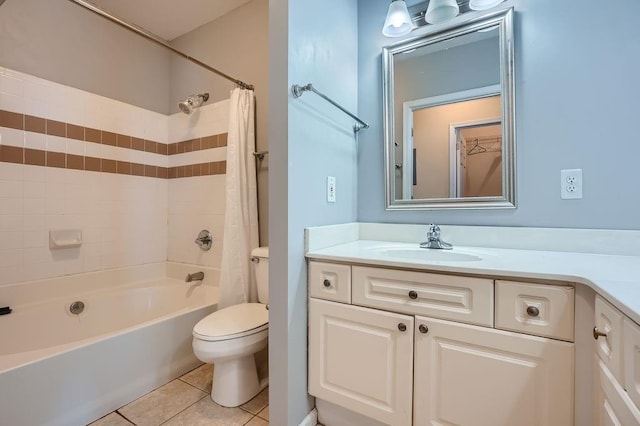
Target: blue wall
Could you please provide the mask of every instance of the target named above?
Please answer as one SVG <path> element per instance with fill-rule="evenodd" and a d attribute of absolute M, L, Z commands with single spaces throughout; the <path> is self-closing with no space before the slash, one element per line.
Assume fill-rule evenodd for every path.
<path fill-rule="evenodd" d="M 631 125 L 638 117 L 640 94 L 640 26 L 636 23 L 640 12 L 640 3 L 635 0 L 610 0 L 606 2 L 591 0 L 515 0 L 506 4 L 515 5 L 517 176 L 518 205 L 516 210 L 415 212 L 386 211 L 384 203 L 384 171 L 381 90 L 381 47 L 395 41 L 380 34 L 388 5 L 388 0 L 359 0 L 359 57 L 359 113 L 372 127 L 361 133 L 358 160 L 358 220 L 364 222 L 425 223 L 434 222 L 441 224 L 640 229 L 640 179 L 632 174 L 640 159 L 640 139 Z M 560 169 L 583 168 L 583 200 L 560 200 Z"/>
<path fill-rule="evenodd" d="M 291 84 L 311 84 L 350 110 L 356 111 L 358 94 L 357 71 L 357 0 L 270 0 L 270 161 L 269 198 L 270 260 L 270 416 L 272 425 L 297 425 L 313 407 L 313 401 L 307 394 L 307 275 L 304 254 L 304 227 L 351 222 L 357 219 L 357 151 L 352 129 L 353 121 L 313 93 L 305 93 L 299 100 L 286 95 Z M 335 176 L 337 186 L 336 204 L 326 202 L 326 176 Z"/>

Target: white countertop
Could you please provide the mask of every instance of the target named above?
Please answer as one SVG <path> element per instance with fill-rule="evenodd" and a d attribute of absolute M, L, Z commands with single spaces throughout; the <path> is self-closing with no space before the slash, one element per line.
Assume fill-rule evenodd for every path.
<path fill-rule="evenodd" d="M 416 269 L 439 272 L 488 275 L 496 277 L 515 277 L 566 281 L 587 285 L 614 305 L 640 325 L 640 255 L 618 255 L 515 249 L 455 246 L 452 252 L 478 256 L 480 260 L 464 261 L 445 261 L 428 259 L 430 249 L 419 249 L 418 244 L 414 243 L 362 240 L 357 240 L 320 248 L 313 248 L 307 251 L 306 257 L 313 259 Z M 410 257 L 390 256 L 387 250 L 415 250 L 416 254 Z M 419 250 L 425 250 L 425 259 L 421 258 Z"/>

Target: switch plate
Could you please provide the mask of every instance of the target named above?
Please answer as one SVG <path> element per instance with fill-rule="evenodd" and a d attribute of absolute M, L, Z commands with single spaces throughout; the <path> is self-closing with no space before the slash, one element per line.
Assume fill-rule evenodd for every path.
<path fill-rule="evenodd" d="M 331 176 L 327 176 L 327 201 L 332 203 L 336 202 L 336 181 L 335 177 Z"/>
<path fill-rule="evenodd" d="M 581 199 L 582 197 L 583 182 L 582 177 L 582 169 L 568 169 L 564 170 L 561 170 L 561 199 Z"/>

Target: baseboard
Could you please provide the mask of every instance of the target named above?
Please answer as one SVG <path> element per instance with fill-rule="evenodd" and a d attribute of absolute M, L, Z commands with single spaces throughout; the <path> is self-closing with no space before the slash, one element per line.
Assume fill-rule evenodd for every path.
<path fill-rule="evenodd" d="M 317 410 L 314 408 L 302 421 L 299 425 L 300 426 L 316 426 L 317 424 L 318 417 Z"/>

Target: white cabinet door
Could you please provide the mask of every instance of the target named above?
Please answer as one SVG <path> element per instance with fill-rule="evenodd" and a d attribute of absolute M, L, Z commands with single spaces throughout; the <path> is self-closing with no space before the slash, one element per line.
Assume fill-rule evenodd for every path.
<path fill-rule="evenodd" d="M 637 408 L 640 408 L 640 327 L 633 322 L 628 318 L 624 318 L 624 352 L 623 356 L 624 360 L 624 382 L 625 388 L 629 396 L 634 402 Z"/>
<path fill-rule="evenodd" d="M 574 344 L 470 325 L 416 316 L 415 346 L 414 413 L 414 425 L 503 426 L 531 426 L 536 425 L 558 426 L 573 425 L 574 400 L 573 396 Z"/>
<path fill-rule="evenodd" d="M 597 426 L 636 426 L 640 425 L 640 413 L 629 396 L 618 382 L 613 374 L 607 367 L 605 362 L 596 355 L 595 357 L 596 371 L 596 391 L 595 414 Z"/>
<path fill-rule="evenodd" d="M 409 316 L 319 300 L 311 298 L 309 302 L 309 394 L 390 425 L 398 426 L 411 425 L 412 417 L 413 365 L 413 317 Z"/>
<path fill-rule="evenodd" d="M 607 335 L 599 337 L 596 344 L 597 352 L 606 365 L 613 374 L 618 382 L 624 383 L 623 368 L 623 341 L 622 337 L 623 329 L 623 314 L 599 296 L 596 296 L 595 307 L 595 320 L 597 329 Z"/>

